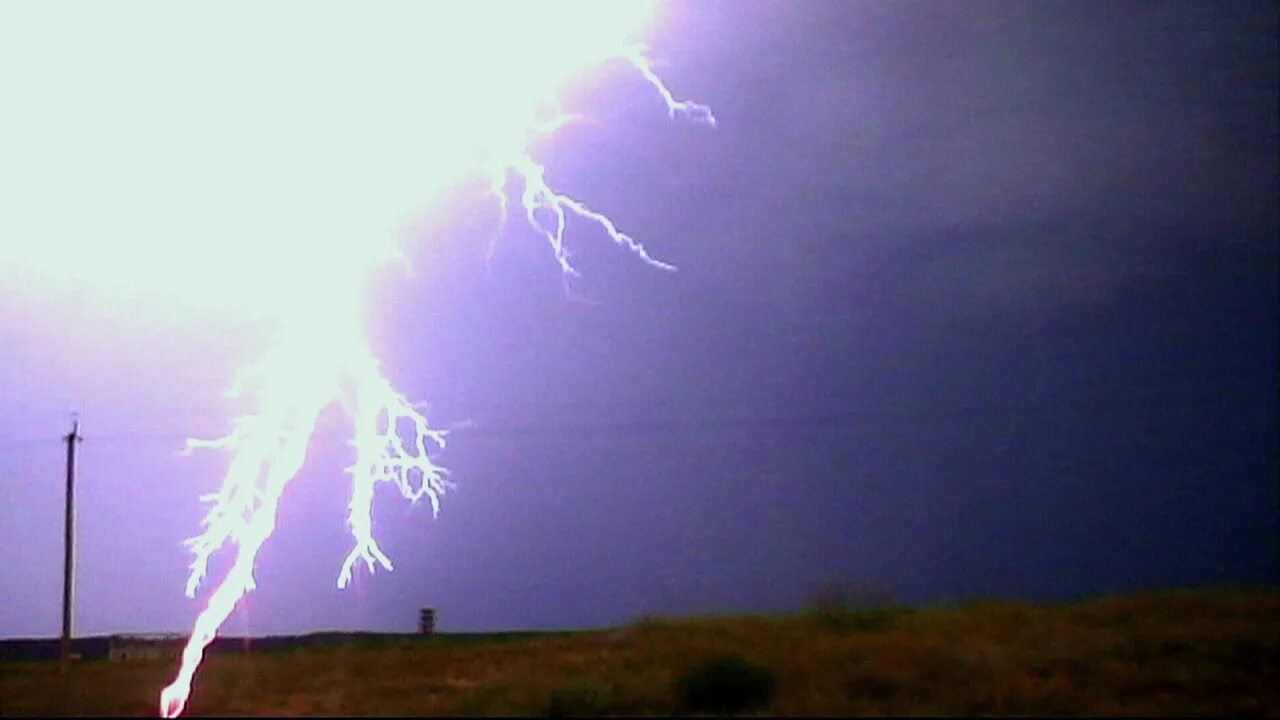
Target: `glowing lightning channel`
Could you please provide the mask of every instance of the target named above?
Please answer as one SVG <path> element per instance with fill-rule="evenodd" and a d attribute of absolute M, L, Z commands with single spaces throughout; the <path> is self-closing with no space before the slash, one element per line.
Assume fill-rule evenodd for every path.
<path fill-rule="evenodd" d="M 618 229 L 608 217 L 590 209 L 583 203 L 567 195 L 554 191 L 544 180 L 545 169 L 526 154 L 520 154 L 509 167 L 523 178 L 522 202 L 529 224 L 547 239 L 564 274 L 576 276 L 577 272 L 569 262 L 563 238 L 566 225 L 566 212 L 591 221 L 602 227 L 614 242 L 625 247 L 637 255 L 648 264 L 664 270 L 675 270 L 674 266 L 657 260 L 650 256 L 640 243 Z M 677 100 L 653 70 L 651 64 L 644 55 L 644 46 L 637 44 L 625 49 L 621 54 L 658 93 L 665 103 L 670 117 L 715 126 L 716 120 L 710 108 L 694 102 Z M 548 211 L 554 216 L 554 227 L 548 228 L 537 220 L 535 212 L 540 209 Z M 500 182 L 493 185 L 505 210 L 505 198 L 500 191 L 502 186 Z M 560 126 L 562 122 L 552 121 L 550 129 Z"/>
<path fill-rule="evenodd" d="M 192 597 L 205 577 L 211 555 L 230 541 L 238 546 L 233 565 L 210 596 L 183 651 L 179 674 L 160 694 L 160 714 L 165 717 L 180 716 L 190 695 L 192 680 L 206 649 L 239 600 L 254 588 L 253 567 L 259 549 L 274 530 L 277 506 L 286 484 L 301 468 L 318 415 L 334 398 L 334 387 L 354 387 L 354 463 L 346 470 L 353 477 L 349 521 L 355 542 L 338 575 L 338 588 L 346 588 L 359 561 L 372 572 L 377 564 L 392 571 L 392 564 L 372 535 L 371 510 L 374 487 L 379 482 L 393 482 L 404 497 L 416 502 L 425 496 L 438 514 L 440 497 L 452 486 L 427 452 L 431 447 L 444 448 L 446 432 L 431 428 L 424 415 L 383 377 L 362 333 L 356 311 L 360 296 L 355 284 L 340 290 L 325 286 L 324 291 L 330 298 L 323 318 L 310 317 L 302 309 L 285 321 L 286 333 L 261 362 L 242 371 L 233 383 L 232 394 L 248 394 L 257 401 L 258 412 L 238 418 L 228 436 L 214 440 L 188 440 L 188 450 L 199 447 L 224 449 L 233 455 L 219 492 L 202 499 L 214 503 L 203 523 L 205 531 L 187 542 L 195 553 L 185 591 Z M 564 234 L 569 214 L 597 224 L 616 242 L 656 268 L 674 269 L 649 255 L 640 243 L 618 229 L 608 217 L 549 186 L 543 168 L 523 148 L 510 154 L 494 171 L 492 186 L 502 208 L 506 209 L 505 176 L 512 171 L 523 180 L 521 200 L 529 224 L 547 240 L 564 274 L 576 274 L 565 249 Z M 632 64 L 665 102 L 669 116 L 714 126 L 716 120 L 707 106 L 675 99 L 637 46 L 629 46 L 616 55 Z M 562 125 L 561 119 L 534 128 L 531 134 L 547 133 Z M 537 219 L 538 210 L 552 215 L 549 225 Z"/>

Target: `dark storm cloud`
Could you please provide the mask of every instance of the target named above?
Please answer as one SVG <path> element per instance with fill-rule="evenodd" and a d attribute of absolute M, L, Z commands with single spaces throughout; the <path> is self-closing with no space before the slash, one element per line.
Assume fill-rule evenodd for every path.
<path fill-rule="evenodd" d="M 946 283 L 979 310 L 989 302 L 1036 311 L 1047 305 L 1090 301 L 1169 264 L 1185 237 L 1131 238 L 1134 226 L 1201 229 L 1226 244 L 1275 225 L 1276 87 L 1274 14 L 1258 8 L 1179 4 L 1106 5 L 1062 3 L 893 4 L 770 6 L 770 31 L 753 28 L 733 36 L 769 61 L 723 68 L 737 91 L 720 113 L 728 122 L 745 124 L 734 147 L 692 181 L 743 200 L 739 217 L 754 235 L 766 228 L 777 240 L 751 248 L 771 278 L 763 292 L 786 293 L 787 286 L 847 277 L 879 247 L 901 243 L 904 230 L 932 248 L 913 284 L 925 295 Z"/>

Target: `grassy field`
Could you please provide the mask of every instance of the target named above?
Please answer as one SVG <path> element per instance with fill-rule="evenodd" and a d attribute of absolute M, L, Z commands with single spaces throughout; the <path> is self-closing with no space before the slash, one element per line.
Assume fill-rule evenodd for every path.
<path fill-rule="evenodd" d="M 1151 592 L 1048 605 L 993 601 L 943 607 L 812 610 L 791 615 L 644 619 L 615 629 L 541 635 L 373 640 L 209 657 L 197 677 L 188 715 L 458 715 L 671 714 L 679 711 L 677 679 L 708 657 L 731 653 L 771 670 L 776 693 L 754 713 L 787 715 L 964 714 L 1279 715 L 1277 655 L 1280 632 L 1280 592 L 1274 588 Z M 0 713 L 11 715 L 154 715 L 158 692 L 176 669 L 171 661 L 119 663 L 83 660 L 64 681 L 54 661 L 12 662 L 0 665 Z"/>

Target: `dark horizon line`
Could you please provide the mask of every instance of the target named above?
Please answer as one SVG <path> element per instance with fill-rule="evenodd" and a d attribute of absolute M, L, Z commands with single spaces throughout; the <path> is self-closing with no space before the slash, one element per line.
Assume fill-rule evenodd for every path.
<path fill-rule="evenodd" d="M 324 629 L 293 633 L 257 635 L 216 635 L 211 644 L 250 640 L 255 641 L 321 639 L 341 637 L 402 638 L 509 636 L 559 634 L 615 629 L 648 619 L 688 619 L 802 615 L 810 608 L 803 605 L 789 610 L 727 610 L 684 613 L 642 612 L 625 622 L 601 625 L 588 625 L 572 628 L 517 628 L 459 631 L 438 630 L 430 634 L 413 631 L 346 630 Z M 1234 580 L 1203 584 L 1136 586 L 1132 588 L 1065 594 L 1053 597 L 1040 598 L 1011 595 L 981 595 L 942 598 L 912 602 L 889 599 L 878 606 L 889 608 L 929 608 L 954 607 L 993 602 L 1021 603 L 1044 606 L 1064 606 L 1109 598 L 1171 593 L 1280 592 L 1280 576 L 1269 582 L 1261 580 Z M 114 632 L 72 637 L 74 641 L 96 642 L 118 638 L 173 636 L 165 639 L 187 639 L 189 632 L 143 631 Z M 0 637 L 0 648 L 8 644 L 58 642 L 60 638 L 55 637 Z M 848 606 L 853 610 L 866 609 L 853 602 Z"/>

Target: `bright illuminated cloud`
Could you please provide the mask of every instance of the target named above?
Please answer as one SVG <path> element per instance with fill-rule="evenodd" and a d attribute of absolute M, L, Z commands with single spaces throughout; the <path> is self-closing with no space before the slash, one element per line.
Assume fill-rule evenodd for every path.
<path fill-rule="evenodd" d="M 555 97 L 565 83 L 627 48 L 650 17 L 650 6 L 640 2 L 517 3 L 510 2 L 333 4 L 279 3 L 203 6 L 157 2 L 65 4 L 41 1 L 0 5 L 0 91 L 6 106 L 0 129 L 0 280 L 10 290 L 63 292 L 74 286 L 101 297 L 224 308 L 251 315 L 276 315 L 350 284 L 366 268 L 395 258 L 397 229 L 409 212 L 429 207 L 447 186 L 472 177 L 496 176 L 526 151 L 532 130 L 558 117 Z"/>

